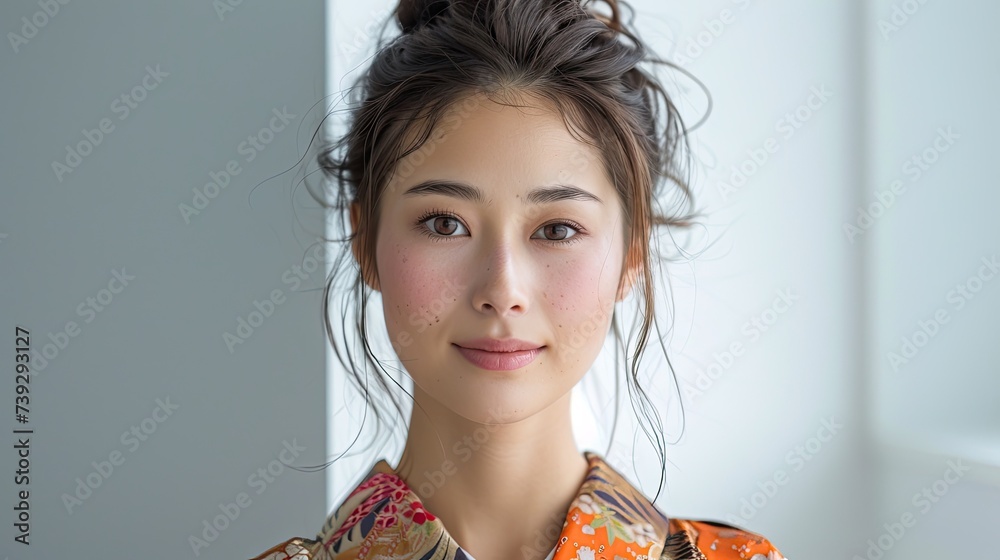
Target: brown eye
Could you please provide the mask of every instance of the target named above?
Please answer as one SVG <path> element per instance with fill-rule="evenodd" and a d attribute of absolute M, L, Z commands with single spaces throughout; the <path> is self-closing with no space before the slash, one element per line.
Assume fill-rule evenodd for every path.
<path fill-rule="evenodd" d="M 440 230 L 436 227 L 432 226 L 432 229 L 437 233 L 444 235 L 449 235 L 453 233 L 457 227 L 457 221 L 450 217 L 444 216 L 443 216 L 432 219 L 434 220 L 433 225 L 443 225 L 445 230 L 444 231 Z"/>
<path fill-rule="evenodd" d="M 547 233 L 551 233 L 558 238 L 552 240 L 562 240 L 568 238 L 569 228 L 562 224 L 552 224 L 545 226 Z"/>
<path fill-rule="evenodd" d="M 572 239 L 577 237 L 579 232 L 577 227 L 565 222 L 556 222 L 544 226 L 537 231 L 543 232 L 545 240 L 557 243 L 575 241 L 579 239 Z M 554 236 L 554 238 L 549 237 L 549 235 Z"/>
<path fill-rule="evenodd" d="M 435 240 L 444 240 L 450 238 L 458 237 L 462 234 L 454 235 L 457 229 L 464 227 L 458 218 L 448 213 L 436 212 L 419 217 L 416 224 L 419 232 L 430 237 Z"/>

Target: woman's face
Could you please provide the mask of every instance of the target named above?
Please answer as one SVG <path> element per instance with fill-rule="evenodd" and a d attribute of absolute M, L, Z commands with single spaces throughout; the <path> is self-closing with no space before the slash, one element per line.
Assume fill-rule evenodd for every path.
<path fill-rule="evenodd" d="M 630 285 L 618 290 L 624 247 L 622 210 L 614 187 L 606 176 L 597 151 L 571 137 L 559 114 L 538 108 L 511 108 L 475 96 L 455 105 L 422 148 L 401 161 L 383 195 L 376 245 L 377 288 L 381 292 L 388 336 L 401 362 L 421 391 L 464 418 L 482 423 L 512 422 L 532 415 L 565 396 L 587 371 L 602 348 L 616 299 L 627 295 Z M 464 350 L 459 346 L 481 338 L 526 340 L 540 347 L 530 364 L 493 354 Z"/>

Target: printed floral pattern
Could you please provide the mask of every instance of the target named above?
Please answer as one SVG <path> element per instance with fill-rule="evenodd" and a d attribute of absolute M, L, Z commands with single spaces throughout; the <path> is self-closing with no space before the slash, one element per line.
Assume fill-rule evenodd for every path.
<path fill-rule="evenodd" d="M 626 479 L 595 452 L 585 451 L 590 469 L 567 513 L 559 539 L 546 560 L 786 560 L 768 540 L 752 532 L 715 521 L 668 518 Z M 425 508 L 418 497 L 383 459 L 377 462 L 360 483 L 328 518 L 315 539 L 294 538 L 279 544 L 251 560 L 359 560 L 406 559 L 475 560 L 451 538 L 441 520 Z"/>

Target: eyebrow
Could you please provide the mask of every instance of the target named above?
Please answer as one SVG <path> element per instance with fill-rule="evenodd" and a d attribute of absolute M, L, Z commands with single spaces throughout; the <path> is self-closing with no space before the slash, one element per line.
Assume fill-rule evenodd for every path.
<path fill-rule="evenodd" d="M 459 182 L 443 180 L 429 180 L 420 183 L 406 190 L 402 196 L 424 196 L 437 194 L 471 201 L 483 205 L 487 204 L 485 194 L 475 186 Z M 538 204 L 555 202 L 565 200 L 595 201 L 604 204 L 600 198 L 588 191 L 573 185 L 558 184 L 553 186 L 537 187 L 531 190 L 521 202 L 525 203 Z"/>

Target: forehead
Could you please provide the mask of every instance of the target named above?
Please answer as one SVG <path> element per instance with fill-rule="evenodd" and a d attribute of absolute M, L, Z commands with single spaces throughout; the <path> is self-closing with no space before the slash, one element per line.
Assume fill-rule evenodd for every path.
<path fill-rule="evenodd" d="M 455 103 L 441 116 L 427 142 L 397 164 L 392 183 L 397 187 L 415 184 L 430 179 L 456 180 L 476 185 L 492 194 L 498 192 L 524 193 L 539 185 L 572 184 L 592 192 L 604 200 L 609 199 L 614 191 L 597 148 L 577 139 L 570 132 L 560 113 L 548 103 L 523 97 L 514 102 L 521 106 L 512 106 L 494 102 L 482 96 L 474 96 Z M 396 196 L 405 189 L 394 188 Z M 409 140 L 416 138 L 412 131 Z"/>

